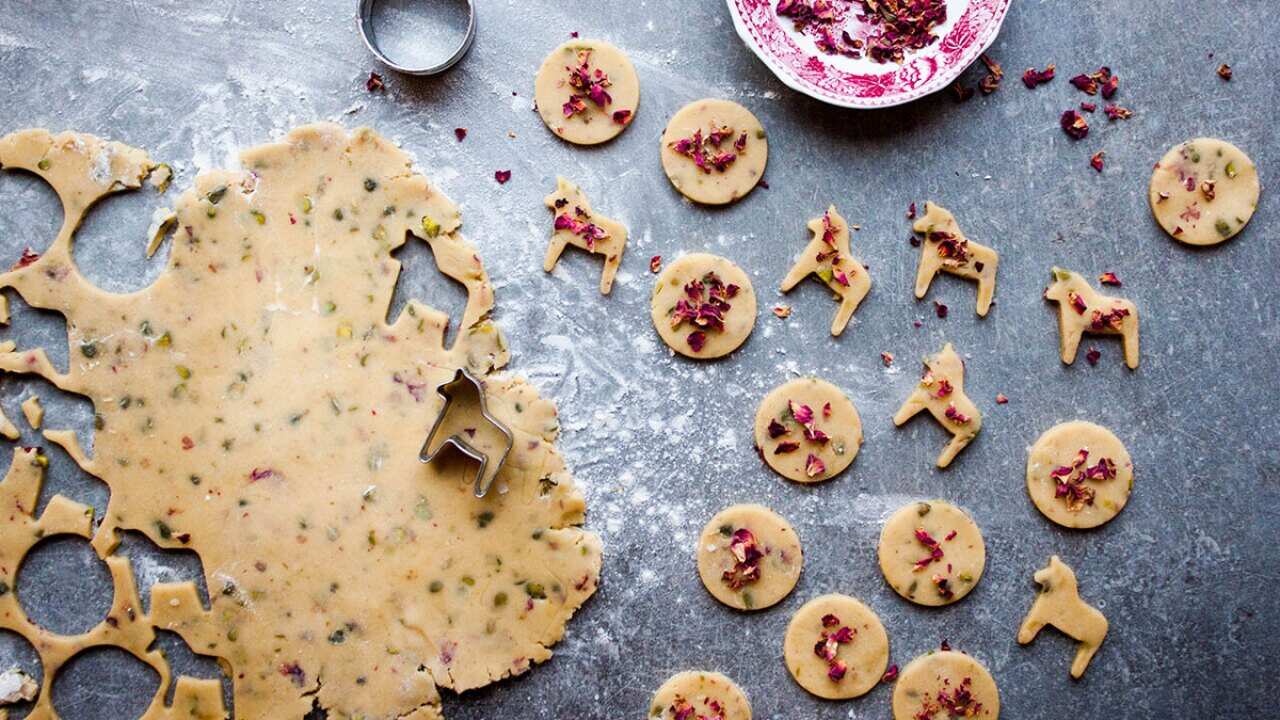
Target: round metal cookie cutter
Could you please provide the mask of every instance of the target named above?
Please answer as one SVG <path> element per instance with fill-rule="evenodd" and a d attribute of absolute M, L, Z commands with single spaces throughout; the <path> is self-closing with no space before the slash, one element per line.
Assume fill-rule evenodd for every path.
<path fill-rule="evenodd" d="M 398 63 L 386 55 L 380 47 L 374 27 L 373 17 L 375 9 L 383 0 L 358 0 L 357 24 L 360 35 L 367 48 L 381 63 L 398 72 L 413 75 L 433 75 L 441 73 L 453 66 L 468 52 L 475 38 L 477 21 L 474 0 L 465 0 L 468 17 L 466 32 L 460 42 L 449 55 L 424 66 L 409 66 Z M 420 4 L 426 6 L 426 12 L 431 12 L 430 6 L 438 4 L 443 0 L 419 0 Z"/>

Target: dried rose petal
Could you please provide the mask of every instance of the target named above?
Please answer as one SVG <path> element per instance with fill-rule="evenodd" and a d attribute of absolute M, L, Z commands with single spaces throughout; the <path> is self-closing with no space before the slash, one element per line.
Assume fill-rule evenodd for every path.
<path fill-rule="evenodd" d="M 971 418 L 957 410 L 953 404 L 949 404 L 944 413 L 945 417 L 959 424 L 964 424 L 969 422 Z"/>
<path fill-rule="evenodd" d="M 1086 112 L 1093 113 L 1097 107 L 1095 103 L 1091 102 L 1081 102 L 1079 106 L 1081 110 Z"/>
<path fill-rule="evenodd" d="M 789 401 L 789 410 L 797 422 L 803 425 L 808 425 L 812 423 L 814 419 L 812 408 L 808 405 L 800 404 L 794 401 Z"/>
<path fill-rule="evenodd" d="M 1104 111 L 1110 121 L 1114 121 L 1118 119 L 1128 119 L 1133 116 L 1133 111 L 1123 107 L 1113 104 L 1104 105 Z"/>
<path fill-rule="evenodd" d="M 840 624 L 839 618 L 833 614 L 825 614 L 821 619 L 821 623 L 823 627 L 833 627 Z"/>
<path fill-rule="evenodd" d="M 370 72 L 369 76 L 366 82 L 366 87 L 367 91 L 372 92 L 383 90 L 385 86 L 382 76 L 375 72 Z"/>
<path fill-rule="evenodd" d="M 1099 277 L 1099 282 L 1104 285 L 1111 285 L 1119 287 L 1123 285 L 1115 273 L 1109 271 L 1102 273 Z"/>
<path fill-rule="evenodd" d="M 887 352 L 881 352 L 880 355 L 884 367 L 891 367 L 894 361 L 894 357 L 891 353 Z"/>
<path fill-rule="evenodd" d="M 655 255 L 650 258 L 649 265 L 650 272 L 655 274 L 660 271 L 662 263 L 662 257 L 659 255 Z"/>
<path fill-rule="evenodd" d="M 786 305 L 778 305 L 773 308 L 773 314 L 780 319 L 786 319 L 791 315 L 792 311 L 791 307 Z"/>
<path fill-rule="evenodd" d="M 897 677 L 899 673 L 899 668 L 897 664 L 892 664 L 883 675 L 881 679 L 882 682 L 887 683 L 894 681 Z"/>
<path fill-rule="evenodd" d="M 1085 74 L 1080 74 L 1073 77 L 1068 81 L 1074 86 L 1089 95 L 1096 95 L 1098 90 L 1098 85 L 1096 80 L 1090 76 Z"/>
<path fill-rule="evenodd" d="M 1088 309 L 1087 305 L 1083 299 L 1078 293 L 1072 292 L 1068 292 L 1068 304 L 1079 314 L 1083 314 Z"/>
<path fill-rule="evenodd" d="M 954 99 L 957 103 L 962 103 L 970 99 L 975 94 L 973 89 L 962 84 L 958 80 L 952 84 L 952 88 Z"/>
<path fill-rule="evenodd" d="M 1230 81 L 1234 75 L 1232 69 L 1228 64 L 1222 63 L 1217 70 L 1217 75 L 1225 81 Z"/>
<path fill-rule="evenodd" d="M 41 255 L 28 246 L 23 251 L 19 259 L 10 269 L 15 270 L 26 267 L 38 261 Z"/>
<path fill-rule="evenodd" d="M 774 453 L 775 455 L 789 453 L 799 449 L 799 443 L 795 441 L 785 441 L 778 444 L 775 448 Z"/>
<path fill-rule="evenodd" d="M 693 331 L 687 337 L 687 342 L 690 348 L 695 352 L 699 352 L 705 347 L 706 339 L 705 333 L 701 331 Z"/>
<path fill-rule="evenodd" d="M 1117 91 L 1119 79 L 1117 75 L 1110 75 L 1099 85 L 1101 94 L 1104 99 L 1111 99 Z"/>
<path fill-rule="evenodd" d="M 948 314 L 948 307 L 944 304 L 934 300 L 935 312 L 938 318 L 945 319 Z"/>
<path fill-rule="evenodd" d="M 1055 76 L 1056 68 L 1054 64 L 1049 64 L 1044 71 L 1038 71 L 1034 68 L 1028 68 L 1022 76 L 1022 80 L 1028 89 L 1033 89 L 1039 85 L 1051 81 Z"/>
<path fill-rule="evenodd" d="M 839 681 L 845 677 L 847 670 L 847 664 L 838 659 L 835 659 L 830 662 L 827 675 L 831 681 Z"/>
<path fill-rule="evenodd" d="M 466 138 L 467 134 L 467 128 L 457 127 L 454 131 L 455 136 L 458 142 L 462 142 Z"/>
<path fill-rule="evenodd" d="M 612 113 L 612 120 L 616 123 L 625 125 L 631 121 L 633 114 L 631 110 L 617 110 Z"/>
<path fill-rule="evenodd" d="M 767 428 L 768 433 L 770 438 L 773 439 L 783 436 L 789 433 L 789 430 L 782 424 L 775 419 L 772 419 Z"/>
<path fill-rule="evenodd" d="M 1089 165 L 1098 172 L 1101 173 L 1104 166 L 1105 151 L 1099 151 L 1091 156 Z"/>
<path fill-rule="evenodd" d="M 1090 347 L 1086 354 L 1086 359 L 1091 366 L 1096 366 L 1101 356 L 1100 351 L 1094 347 Z"/>
<path fill-rule="evenodd" d="M 1060 119 L 1060 125 L 1066 134 L 1076 140 L 1082 139 L 1088 135 L 1089 127 L 1087 120 L 1078 112 L 1074 110 L 1067 110 L 1062 115 Z"/>
<path fill-rule="evenodd" d="M 826 470 L 825 463 L 818 457 L 810 452 L 807 458 L 805 471 L 807 477 L 813 478 L 825 474 Z"/>
<path fill-rule="evenodd" d="M 494 174 L 495 180 L 500 184 L 504 184 L 511 179 L 512 170 L 497 170 Z"/>
<path fill-rule="evenodd" d="M 998 393 L 995 400 L 997 404 L 1007 404 L 1009 400 L 1007 396 L 1002 393 Z"/>

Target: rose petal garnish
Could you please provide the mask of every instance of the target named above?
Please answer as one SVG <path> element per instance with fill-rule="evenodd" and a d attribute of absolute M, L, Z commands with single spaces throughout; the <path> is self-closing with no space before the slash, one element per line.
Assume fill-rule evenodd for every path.
<path fill-rule="evenodd" d="M 847 671 L 847 667 L 846 663 L 838 659 L 834 659 L 830 661 L 827 675 L 831 681 L 839 681 L 845 677 Z"/>
<path fill-rule="evenodd" d="M 1091 102 L 1080 102 L 1080 110 L 1091 113 L 1095 111 L 1097 107 L 1095 103 Z"/>
<path fill-rule="evenodd" d="M 1086 359 L 1091 366 L 1096 366 L 1101 356 L 1101 352 L 1097 349 L 1093 347 L 1090 347 L 1086 354 Z"/>
<path fill-rule="evenodd" d="M 832 413 L 832 407 L 830 402 L 825 402 L 822 410 L 822 414 L 824 418 L 829 418 Z"/>
<path fill-rule="evenodd" d="M 892 366 L 894 359 L 894 355 L 888 352 L 882 351 L 880 354 L 883 366 L 887 368 Z"/>
<path fill-rule="evenodd" d="M 1087 305 L 1083 299 L 1082 296 L 1074 292 L 1068 292 L 1068 301 L 1070 306 L 1079 314 L 1083 314 L 1087 309 Z"/>
<path fill-rule="evenodd" d="M 795 441 L 783 441 L 776 446 L 774 450 L 774 455 L 789 453 L 799 449 L 799 443 Z"/>
<path fill-rule="evenodd" d="M 1091 156 L 1089 163 L 1091 167 L 1101 174 L 1104 164 L 1105 151 L 1099 151 Z"/>
<path fill-rule="evenodd" d="M 1119 287 L 1123 285 L 1115 273 L 1109 271 L 1102 273 L 1099 277 L 1099 282 L 1104 285 L 1111 285 Z"/>
<path fill-rule="evenodd" d="M 1223 63 L 1217 68 L 1216 74 L 1225 81 L 1230 81 L 1233 76 L 1232 68 L 1227 64 Z"/>
<path fill-rule="evenodd" d="M 997 404 L 1007 404 L 1009 400 L 1007 396 L 1002 393 L 997 393 L 995 400 Z"/>
<path fill-rule="evenodd" d="M 820 476 L 826 472 L 826 467 L 824 462 L 814 454 L 810 453 L 807 458 L 805 471 L 806 476 L 811 478 Z"/>
<path fill-rule="evenodd" d="M 1114 121 L 1120 119 L 1127 119 L 1133 116 L 1133 112 L 1126 108 L 1113 104 L 1109 104 L 1103 107 L 1105 113 L 1110 121 Z"/>
<path fill-rule="evenodd" d="M 617 110 L 612 113 L 612 120 L 616 123 L 625 125 L 631 121 L 633 114 L 632 110 Z"/>
<path fill-rule="evenodd" d="M 497 170 L 494 174 L 494 179 L 500 184 L 504 184 L 511 179 L 512 170 Z"/>
<path fill-rule="evenodd" d="M 382 76 L 375 72 L 370 72 L 369 76 L 366 82 L 366 87 L 367 91 L 372 92 L 383 90 L 385 86 Z"/>
<path fill-rule="evenodd" d="M 789 433 L 789 430 L 782 424 L 775 419 L 770 421 L 767 430 L 770 438 L 773 439 L 783 436 Z"/>
<path fill-rule="evenodd" d="M 791 316 L 792 310 L 790 306 L 786 305 L 776 305 L 772 311 L 775 316 L 781 319 L 785 319 Z"/>
<path fill-rule="evenodd" d="M 935 312 L 938 318 L 945 319 L 948 314 L 948 307 L 944 304 L 934 300 Z"/>
<path fill-rule="evenodd" d="M 796 421 L 802 425 L 808 425 L 812 423 L 814 419 L 812 408 L 808 405 L 800 404 L 792 400 L 787 402 L 789 409 Z"/>
<path fill-rule="evenodd" d="M 736 590 L 747 584 L 755 582 L 760 578 L 760 564 L 765 554 L 760 549 L 752 532 L 746 528 L 740 528 L 735 531 L 728 546 L 728 550 L 736 562 L 733 568 L 722 573 L 722 579 L 731 589 Z"/>
<path fill-rule="evenodd" d="M 957 410 L 953 404 L 949 404 L 944 413 L 945 417 L 959 424 L 964 424 L 969 422 L 971 418 Z"/>
<path fill-rule="evenodd" d="M 1055 76 L 1056 68 L 1054 64 L 1049 64 L 1044 71 L 1039 71 L 1034 68 L 1028 68 L 1022 76 L 1022 80 L 1028 89 L 1033 89 L 1039 85 L 1051 81 Z"/>
<path fill-rule="evenodd" d="M 1089 127 L 1087 120 L 1078 112 L 1074 110 L 1067 110 L 1062 115 L 1060 119 L 1060 124 L 1065 133 L 1072 138 L 1077 140 L 1082 139 L 1088 135 Z"/>
<path fill-rule="evenodd" d="M 899 668 L 897 664 L 892 664 L 882 676 L 881 681 L 887 683 L 894 681 L 897 677 L 899 673 Z"/>
<path fill-rule="evenodd" d="M 695 352 L 699 352 L 705 347 L 706 339 L 705 333 L 701 331 L 693 331 L 687 337 L 687 342 L 690 348 Z"/>
<path fill-rule="evenodd" d="M 456 138 L 458 142 L 462 142 L 466 138 L 467 134 L 467 129 L 465 128 L 459 127 L 454 129 L 454 133 Z"/>

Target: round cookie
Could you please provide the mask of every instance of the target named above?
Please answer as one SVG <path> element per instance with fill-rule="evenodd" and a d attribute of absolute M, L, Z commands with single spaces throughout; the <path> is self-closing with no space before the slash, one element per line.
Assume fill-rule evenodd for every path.
<path fill-rule="evenodd" d="M 888 662 L 888 636 L 875 612 L 855 598 L 839 594 L 829 594 L 812 599 L 799 609 L 789 623 L 784 642 L 784 660 L 792 676 L 799 685 L 813 695 L 827 699 L 848 699 L 866 694 L 881 680 Z"/>
<path fill-rule="evenodd" d="M 723 720 L 751 720 L 751 705 L 741 689 L 730 679 L 721 673 L 696 671 L 685 671 L 672 676 L 657 691 L 652 698 L 648 716 L 649 720 L 692 720 L 701 716 Z"/>
<path fill-rule="evenodd" d="M 1039 511 L 1055 523 L 1070 528 L 1092 528 L 1108 522 L 1124 508 L 1132 489 L 1133 471 L 1131 458 L 1121 441 L 1106 428 L 1086 421 L 1070 421 L 1055 426 L 1044 433 L 1030 449 L 1026 473 L 1028 494 Z"/>
<path fill-rule="evenodd" d="M 863 440 L 860 418 L 853 403 L 834 384 L 815 378 L 807 377 L 792 380 L 774 389 L 761 402 L 755 418 L 754 439 L 763 459 L 777 473 L 790 480 L 805 483 L 827 480 L 845 470 L 857 455 Z"/>
<path fill-rule="evenodd" d="M 923 718 L 977 718 L 981 720 L 996 720 L 999 715 L 1000 704 L 998 690 L 990 672 L 980 662 L 961 652 L 942 650 L 917 657 L 903 669 L 895 685 L 892 702 L 893 720 L 919 720 Z"/>
<path fill-rule="evenodd" d="M 1259 179 L 1253 162 L 1239 148 L 1225 141 L 1211 138 L 1197 138 L 1172 147 L 1155 166 L 1149 186 L 1149 199 L 1154 217 L 1167 233 L 1179 241 L 1193 245 L 1214 245 L 1233 237 L 1247 224 L 1256 208 L 1260 192 Z"/>
<path fill-rule="evenodd" d="M 634 118 L 639 98 L 639 81 L 632 63 L 622 51 L 607 42 L 591 39 L 572 39 L 553 50 L 543 62 L 535 78 L 535 100 L 539 114 L 545 123 L 556 135 L 569 142 L 586 145 L 602 143 L 621 133 Z"/>
<path fill-rule="evenodd" d="M 742 504 L 729 507 L 714 516 L 704 528 L 698 540 L 696 556 L 699 575 L 706 589 L 721 603 L 739 610 L 757 610 L 769 607 L 784 599 L 797 584 L 803 564 L 803 554 L 799 539 L 794 529 L 786 520 L 766 507 L 755 504 Z"/>
<path fill-rule="evenodd" d="M 677 190 L 691 200 L 702 204 L 718 205 L 730 203 L 748 194 L 762 178 L 767 161 L 768 143 L 763 127 L 753 114 L 744 107 L 732 101 L 717 99 L 702 99 L 684 106 L 670 120 L 661 138 L 660 153 L 664 171 Z"/>
<path fill-rule="evenodd" d="M 980 580 L 985 564 L 985 546 L 980 530 L 970 517 L 957 507 L 940 499 L 926 502 L 913 502 L 901 508 L 891 515 L 883 527 L 878 548 L 879 563 L 886 581 L 903 598 L 924 606 L 942 606 L 958 601 L 967 595 Z"/>
<path fill-rule="evenodd" d="M 664 269 L 657 279 L 652 295 L 651 316 L 658 334 L 667 345 L 680 354 L 697 359 L 710 359 L 724 356 L 739 347 L 750 334 L 755 324 L 757 308 L 754 292 L 748 276 L 734 263 L 722 257 L 703 253 L 694 253 L 678 258 Z"/>

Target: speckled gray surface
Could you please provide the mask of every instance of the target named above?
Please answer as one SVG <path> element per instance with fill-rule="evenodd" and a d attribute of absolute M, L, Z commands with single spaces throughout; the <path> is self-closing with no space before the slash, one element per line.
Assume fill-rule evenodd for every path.
<path fill-rule="evenodd" d="M 370 95 L 362 85 L 373 64 L 354 32 L 354 2 L 0 2 L 0 132 L 31 126 L 84 130 L 143 147 L 178 169 L 177 188 L 246 147 L 316 118 L 370 125 L 399 141 L 464 209 L 464 232 L 477 243 L 497 286 L 498 316 L 513 346 L 513 366 L 559 403 L 563 448 L 589 500 L 588 523 L 607 543 L 603 586 L 570 626 L 553 659 L 523 678 L 444 700 L 450 719 L 643 717 L 651 692 L 674 671 L 699 667 L 727 672 L 749 693 L 757 718 L 888 718 L 890 687 L 844 704 L 816 701 L 793 684 L 781 661 L 782 634 L 792 611 L 815 594 L 836 590 L 857 595 L 879 613 L 890 635 L 892 662 L 903 664 L 946 639 L 993 670 L 1007 718 L 1265 717 L 1275 712 L 1279 565 L 1274 547 L 1280 520 L 1277 283 L 1277 203 L 1268 182 L 1280 166 L 1274 45 L 1280 26 L 1270 2 L 1015 2 L 992 53 L 1010 72 L 1000 92 L 959 105 L 940 95 L 894 110 L 862 113 L 828 108 L 786 89 L 738 42 L 722 2 L 605 2 L 546 5 L 480 0 L 480 33 L 472 53 L 443 79 L 387 78 L 387 92 Z M 727 361 L 699 365 L 669 356 L 648 324 L 648 257 L 707 249 L 728 256 L 750 272 L 763 307 L 754 336 Z M 1262 172 L 1263 202 L 1247 231 L 1221 247 L 1197 252 L 1165 238 L 1149 216 L 1144 195 L 1151 165 L 1171 144 L 1199 135 L 1222 136 L 1248 151 Z M 1137 467 L 1134 497 L 1119 518 L 1096 532 L 1066 532 L 1044 520 L 1024 495 L 1025 448 L 1049 425 L 1074 417 L 1109 425 L 1125 441 Z M 684 103 L 711 94 L 747 104 L 770 132 L 769 186 L 726 210 L 693 207 L 661 175 L 656 143 L 666 118 Z M 788 484 L 765 469 L 750 448 L 754 404 L 769 388 L 798 373 L 816 373 L 843 387 L 860 409 L 868 440 L 850 472 L 815 488 Z M 907 500 L 937 496 L 967 507 L 986 535 L 989 566 L 977 590 L 956 606 L 930 611 L 901 601 L 881 580 L 873 551 L 883 517 Z M 793 521 L 806 547 L 806 570 L 794 594 L 772 610 L 744 616 L 717 605 L 697 582 L 691 546 L 701 525 L 719 508 L 739 501 L 763 501 Z M 530 108 L 533 72 L 546 52 L 574 29 L 629 50 L 640 74 L 643 98 L 633 127 L 603 148 L 579 149 L 553 139 Z M 1143 312 L 1141 369 L 1124 369 L 1117 342 L 1102 341 L 1099 366 L 1060 364 L 1054 310 L 1039 298 L 1054 263 L 1092 275 L 1114 270 Z M 842 339 L 827 335 L 834 303 L 812 282 L 785 298 L 796 310 L 787 322 L 768 314 L 786 266 L 807 240 L 803 223 L 831 202 L 862 229 L 852 241 L 875 285 Z M 986 320 L 974 317 L 972 285 L 943 278 L 923 303 L 910 295 L 916 253 L 907 243 L 907 203 L 929 198 L 955 211 L 967 233 L 1003 254 L 995 306 Z M 888 419 L 916 378 L 919 357 L 951 340 L 968 359 L 969 392 L 987 415 L 982 434 L 946 472 L 932 466 L 945 434 L 924 417 L 898 431 Z M 597 295 L 598 261 L 571 253 L 552 276 L 539 269 L 549 224 L 541 202 L 559 172 L 579 181 L 599 211 L 627 223 L 633 236 L 611 298 Z M 1112 632 L 1082 681 L 1069 680 L 1072 643 L 1051 630 L 1025 649 L 1013 637 L 1034 593 L 1030 575 L 1054 552 L 1076 567 L 1084 595 L 1107 613 Z M 76 258 L 91 279 L 112 291 L 139 287 L 155 277 L 164 259 L 143 262 L 144 232 L 158 197 L 148 190 L 110 199 L 90 216 L 77 241 Z M 25 568 L 17 590 L 39 619 L 66 630 L 102 609 L 104 583 L 72 542 L 41 552 Z M 66 718 L 132 718 L 155 682 L 106 656 L 75 665 L 54 690 Z M 0 258 L 46 244 L 57 228 L 52 193 L 28 177 L 0 174 Z M 1089 138 L 1074 143 L 1057 128 L 1057 114 L 1083 99 L 1064 78 L 1107 63 L 1121 76 L 1120 101 L 1137 112 L 1129 122 L 1094 121 Z M 46 384 L 5 376 L 0 403 L 21 424 L 17 404 L 32 390 L 45 400 L 51 425 L 89 429 L 88 403 L 56 399 Z M 456 313 L 462 298 L 436 275 L 424 247 L 402 252 L 407 268 L 396 302 L 412 294 Z M 103 507 L 107 490 L 56 451 L 48 488 Z M 57 365 L 67 361 L 57 322 L 18 307 L 5 337 L 51 345 Z M 144 581 L 198 573 L 193 557 L 157 560 L 139 537 L 126 544 Z M 1031 92 L 1017 81 L 1023 68 L 1057 63 L 1060 79 Z M 13 638 L 0 635 L 0 669 L 25 656 Z M 183 660 L 181 644 L 166 636 L 182 670 L 208 675 L 217 669 Z M 1108 153 L 1101 176 L 1087 166 L 1096 150 Z M 1220 61 L 1236 69 L 1230 84 L 1214 75 Z M 951 306 L 948 319 L 934 317 L 933 298 Z M 512 182 L 498 187 L 491 175 L 512 168 Z M 881 350 L 898 356 L 893 370 L 880 366 Z"/>

